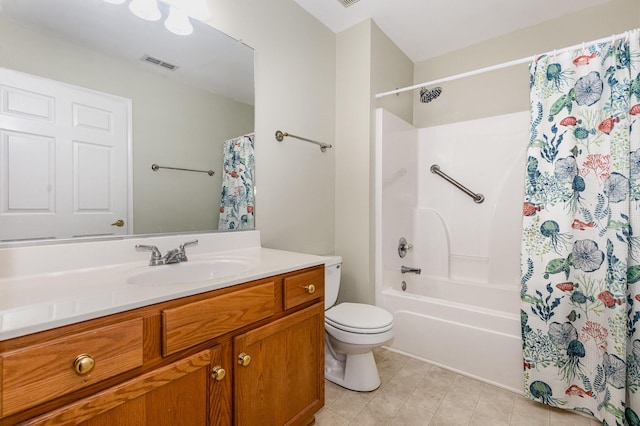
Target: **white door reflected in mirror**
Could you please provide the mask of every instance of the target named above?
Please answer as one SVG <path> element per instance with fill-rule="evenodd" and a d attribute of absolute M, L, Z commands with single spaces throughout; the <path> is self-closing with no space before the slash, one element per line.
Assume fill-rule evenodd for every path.
<path fill-rule="evenodd" d="M 0 185 L 2 196 L 0 200 L 0 241 L 88 236 L 122 235 L 132 232 L 127 225 L 131 214 L 127 197 L 131 189 L 129 164 L 130 140 L 131 100 L 7 69 L 0 68 L 0 80 L 3 84 L 0 94 L 3 106 L 0 110 L 0 134 L 1 138 Z"/>

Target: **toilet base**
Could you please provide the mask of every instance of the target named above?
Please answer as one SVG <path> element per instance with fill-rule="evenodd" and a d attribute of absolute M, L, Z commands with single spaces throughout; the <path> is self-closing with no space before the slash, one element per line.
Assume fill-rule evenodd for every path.
<path fill-rule="evenodd" d="M 334 357 L 331 350 L 325 350 L 325 378 L 334 383 L 345 388 L 356 391 L 372 391 L 376 389 L 380 386 L 380 379 L 374 357 L 372 351 L 359 354 L 338 354 Z"/>

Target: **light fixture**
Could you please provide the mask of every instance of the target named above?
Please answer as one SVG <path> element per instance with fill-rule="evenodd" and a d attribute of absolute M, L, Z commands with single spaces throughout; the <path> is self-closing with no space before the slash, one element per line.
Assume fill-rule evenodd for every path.
<path fill-rule="evenodd" d="M 164 23 L 165 28 L 175 34 L 185 36 L 191 34 L 193 31 L 193 27 L 190 22 L 187 13 L 183 10 L 182 10 L 170 5 L 169 14 L 167 18 Z"/>
<path fill-rule="evenodd" d="M 158 21 L 161 17 L 161 13 L 158 7 L 157 0 L 132 0 L 128 7 L 132 13 L 142 19 L 150 21 Z"/>
<path fill-rule="evenodd" d="M 169 10 L 168 15 L 164 23 L 165 28 L 171 32 L 178 35 L 190 35 L 194 30 L 189 18 L 194 18 L 200 20 L 205 20 L 209 19 L 211 15 L 207 4 L 207 0 L 132 0 L 129 4 L 129 8 L 132 13 L 138 17 L 150 21 L 157 21 L 161 19 L 164 11 L 166 13 L 167 5 Z M 123 4 L 127 0 L 103 0 L 106 2 L 114 4 Z M 158 1 L 164 4 L 161 12 Z"/>

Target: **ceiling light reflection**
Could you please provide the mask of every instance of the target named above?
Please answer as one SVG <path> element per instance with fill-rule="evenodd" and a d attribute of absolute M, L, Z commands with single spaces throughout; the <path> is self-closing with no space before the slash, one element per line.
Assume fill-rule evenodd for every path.
<path fill-rule="evenodd" d="M 190 22 L 188 16 L 185 11 L 176 8 L 172 6 L 170 6 L 169 16 L 167 18 L 164 23 L 165 28 L 175 34 L 185 36 L 191 34 L 193 31 L 193 27 Z"/>
<path fill-rule="evenodd" d="M 150 21 L 156 21 L 161 18 L 161 14 L 156 0 L 132 0 L 128 7 L 132 13 L 142 19 Z"/>

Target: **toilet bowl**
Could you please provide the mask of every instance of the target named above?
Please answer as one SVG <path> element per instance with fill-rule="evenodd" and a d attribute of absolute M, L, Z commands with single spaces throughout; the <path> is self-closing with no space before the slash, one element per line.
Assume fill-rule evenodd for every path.
<path fill-rule="evenodd" d="M 359 391 L 371 391 L 377 389 L 380 385 L 380 379 L 372 350 L 392 340 L 393 336 L 393 317 L 387 310 L 371 305 L 345 302 L 335 305 L 340 284 L 340 270 L 342 262 L 341 257 L 337 256 L 328 259 L 325 264 L 325 378 L 330 381 L 348 389 Z"/>

